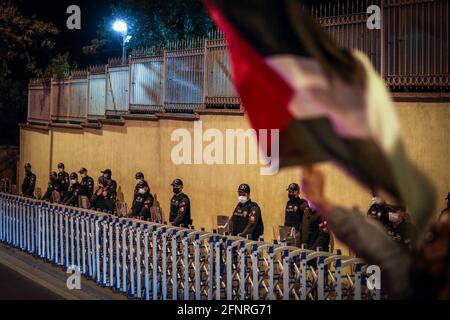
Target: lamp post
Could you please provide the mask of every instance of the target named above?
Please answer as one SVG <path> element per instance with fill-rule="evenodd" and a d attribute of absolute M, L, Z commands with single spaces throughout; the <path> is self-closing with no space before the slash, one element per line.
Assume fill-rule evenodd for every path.
<path fill-rule="evenodd" d="M 126 54 L 125 45 L 131 38 L 131 36 L 128 36 L 127 32 L 128 30 L 126 22 L 122 20 L 116 20 L 113 24 L 113 30 L 117 32 L 120 32 L 122 36 L 122 64 L 126 64 Z"/>

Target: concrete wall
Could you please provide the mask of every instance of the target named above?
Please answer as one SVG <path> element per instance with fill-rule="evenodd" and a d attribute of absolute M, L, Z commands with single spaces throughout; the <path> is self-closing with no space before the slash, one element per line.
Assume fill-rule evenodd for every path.
<path fill-rule="evenodd" d="M 170 183 L 176 176 L 185 182 L 185 191 L 191 198 L 194 223 L 197 228 L 204 227 L 210 231 L 215 225 L 215 215 L 220 214 L 230 215 L 237 202 L 236 189 L 241 182 L 249 183 L 252 188 L 252 199 L 261 205 L 265 226 L 265 239 L 270 240 L 273 235 L 273 228 L 283 223 L 286 198 L 286 188 L 289 183 L 300 180 L 299 168 L 284 169 L 274 176 L 261 176 L 260 171 L 261 165 L 209 165 L 205 164 L 189 165 L 174 165 L 171 160 L 172 149 L 178 142 L 171 142 L 171 135 L 174 129 L 187 128 L 193 135 L 194 121 L 162 119 L 158 121 L 127 120 L 125 126 L 104 125 L 101 130 L 91 129 L 79 130 L 59 128 L 52 128 L 48 133 L 31 129 L 21 129 L 21 165 L 26 162 L 31 162 L 38 178 L 37 185 L 45 190 L 50 168 L 56 170 L 57 162 L 64 162 L 68 171 L 78 171 L 81 166 L 86 167 L 94 178 L 98 178 L 101 169 L 110 168 L 119 186 L 119 197 L 130 205 L 135 182 L 134 173 L 142 170 L 150 184 L 152 193 L 156 193 L 167 217 L 169 206 L 169 200 L 172 195 Z M 443 197 L 450 189 L 450 140 L 450 107 L 449 103 L 397 103 L 407 152 L 416 164 L 429 175 L 437 189 L 440 202 L 439 208 L 444 205 Z M 352 207 L 356 206 L 365 211 L 371 198 L 370 193 L 345 175 L 331 164 L 321 164 L 327 176 L 326 193 L 332 201 Z M 232 115 L 200 115 L 203 129 L 216 128 L 225 134 L 225 129 L 242 128 L 249 128 L 244 116 Z"/>

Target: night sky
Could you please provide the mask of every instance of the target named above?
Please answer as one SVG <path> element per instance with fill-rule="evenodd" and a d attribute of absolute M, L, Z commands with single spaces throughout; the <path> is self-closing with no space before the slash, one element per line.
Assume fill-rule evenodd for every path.
<path fill-rule="evenodd" d="M 61 31 L 56 40 L 56 46 L 55 51 L 63 53 L 69 50 L 71 62 L 76 62 L 81 66 L 86 64 L 87 59 L 82 52 L 82 47 L 89 44 L 91 40 L 97 37 L 98 24 L 100 23 L 103 17 L 111 14 L 110 6 L 115 1 L 95 0 L 73 0 L 43 1 L 20 0 L 16 2 L 20 7 L 21 11 L 26 17 L 30 17 L 34 14 L 36 18 L 43 21 L 51 22 Z M 66 26 L 66 20 L 70 15 L 66 13 L 67 7 L 71 5 L 78 5 L 81 10 L 81 30 L 69 30 Z M 113 52 L 112 55 L 121 55 L 121 50 L 120 43 L 118 40 L 117 48 L 117 52 Z"/>

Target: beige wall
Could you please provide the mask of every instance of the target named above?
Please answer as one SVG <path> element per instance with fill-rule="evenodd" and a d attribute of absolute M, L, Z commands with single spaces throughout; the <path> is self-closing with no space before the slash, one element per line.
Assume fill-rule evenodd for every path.
<path fill-rule="evenodd" d="M 127 120 L 125 126 L 104 125 L 101 130 L 90 129 L 80 130 L 54 128 L 49 132 L 41 132 L 28 129 L 21 129 L 21 163 L 31 162 L 38 179 L 38 186 L 45 189 L 50 166 L 54 171 L 58 162 L 64 162 L 68 171 L 78 171 L 81 166 L 86 167 L 94 178 L 98 177 L 101 169 L 110 168 L 119 186 L 119 195 L 130 205 L 133 192 L 135 171 L 143 171 L 151 186 L 152 194 L 156 192 L 167 217 L 171 192 L 170 182 L 177 176 L 185 182 L 185 191 L 191 198 L 194 223 L 197 228 L 202 226 L 209 230 L 213 228 L 215 215 L 220 214 L 230 215 L 237 201 L 236 189 L 241 182 L 249 183 L 252 188 L 252 199 L 261 205 L 265 226 L 265 238 L 271 240 L 273 233 L 273 228 L 283 223 L 286 197 L 286 187 L 290 182 L 299 181 L 300 174 L 298 169 L 294 168 L 283 170 L 274 176 L 261 176 L 260 165 L 174 165 L 171 160 L 171 150 L 177 143 L 171 141 L 171 135 L 174 129 L 185 128 L 193 133 L 194 121 L 167 120 L 145 121 Z M 406 148 L 413 161 L 430 176 L 437 189 L 440 202 L 439 207 L 444 205 L 443 197 L 450 189 L 450 131 L 447 126 L 450 121 L 450 104 L 397 103 Z M 369 204 L 371 196 L 367 191 L 330 164 L 323 164 L 327 179 L 326 192 L 332 200 L 350 207 L 355 206 L 365 210 Z M 203 129 L 216 128 L 225 133 L 225 129 L 248 128 L 247 122 L 242 116 L 230 115 L 204 115 L 199 117 L 203 124 Z"/>

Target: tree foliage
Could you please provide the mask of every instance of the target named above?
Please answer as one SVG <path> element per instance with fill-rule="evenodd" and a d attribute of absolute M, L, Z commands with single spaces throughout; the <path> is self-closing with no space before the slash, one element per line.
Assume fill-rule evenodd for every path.
<path fill-rule="evenodd" d="M 189 39 L 195 37 L 203 37 L 214 26 L 205 9 L 201 0 L 186 1 L 184 0 L 120 0 L 118 4 L 112 6 L 110 16 L 104 17 L 99 25 L 98 33 L 98 37 L 92 40 L 90 45 L 83 47 L 84 53 L 104 57 L 111 56 L 114 51 L 115 55 L 120 53 L 121 38 L 119 34 L 113 32 L 111 28 L 113 21 L 119 18 L 125 20 L 129 27 L 129 33 L 132 37 L 128 47 L 145 47 L 160 46 L 165 44 L 170 41 L 185 39 Z"/>
<path fill-rule="evenodd" d="M 37 20 L 35 17 L 27 18 L 22 15 L 17 7 L 12 2 L 8 1 L 0 3 L 0 59 L 1 63 L 0 76 L 5 77 L 10 75 L 12 68 L 16 69 L 18 65 L 33 73 L 39 68 L 39 60 L 36 58 L 54 47 L 54 37 L 60 32 L 53 24 Z"/>

